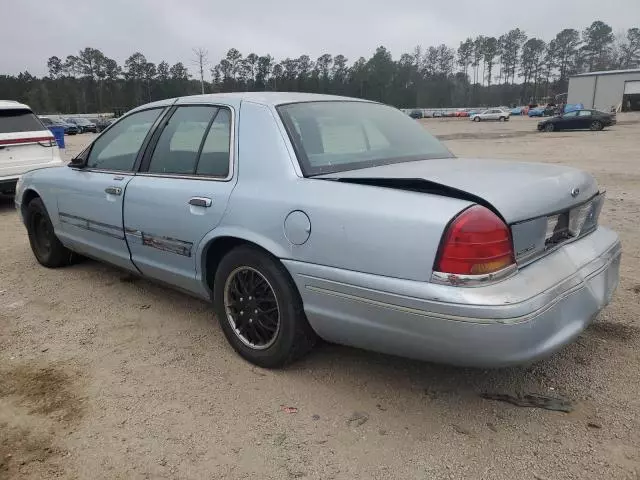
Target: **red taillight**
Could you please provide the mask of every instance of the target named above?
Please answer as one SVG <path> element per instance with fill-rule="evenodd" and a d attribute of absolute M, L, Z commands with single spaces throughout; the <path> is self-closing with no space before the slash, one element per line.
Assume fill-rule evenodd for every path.
<path fill-rule="evenodd" d="M 14 145 L 25 144 L 31 144 L 35 143 L 46 144 L 42 146 L 56 146 L 55 138 L 52 136 L 43 136 L 41 137 L 29 137 L 10 139 L 4 139 L 0 140 L 0 146 Z"/>
<path fill-rule="evenodd" d="M 444 235 L 435 267 L 436 271 L 444 273 L 466 275 L 482 275 L 496 272 L 514 263 L 514 253 L 509 228 L 497 215 L 483 206 L 475 205 L 462 213 L 451 223 Z"/>

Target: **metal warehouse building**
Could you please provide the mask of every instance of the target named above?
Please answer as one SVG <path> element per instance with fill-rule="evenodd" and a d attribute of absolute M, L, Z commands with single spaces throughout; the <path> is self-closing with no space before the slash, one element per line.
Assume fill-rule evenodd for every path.
<path fill-rule="evenodd" d="M 640 69 L 624 70 L 595 72 L 585 73 L 570 77 L 567 103 L 572 104 L 582 103 L 586 107 L 608 112 L 612 106 L 617 108 L 621 107 L 622 111 L 640 111 Z"/>

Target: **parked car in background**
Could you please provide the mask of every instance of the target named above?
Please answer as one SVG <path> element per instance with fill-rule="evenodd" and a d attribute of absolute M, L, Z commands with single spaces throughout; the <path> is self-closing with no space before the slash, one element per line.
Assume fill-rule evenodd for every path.
<path fill-rule="evenodd" d="M 62 165 L 57 144 L 53 135 L 32 112 L 29 106 L 13 101 L 0 100 L 0 193 L 11 193 L 15 191 L 17 182 L 20 176 L 30 170 L 50 166 Z"/>
<path fill-rule="evenodd" d="M 456 109 L 455 116 L 458 117 L 469 117 L 469 112 L 466 110 L 468 109 L 458 109 L 457 111 Z"/>
<path fill-rule="evenodd" d="M 15 202 L 25 224 L 34 256 L 43 266 L 54 268 L 66 265 L 80 253 L 177 287 L 212 303 L 227 340 L 242 357 L 262 367 L 278 367 L 309 352 L 318 336 L 330 341 L 403 356 L 478 367 L 520 364 L 543 357 L 575 339 L 610 300 L 619 280 L 620 241 L 615 233 L 597 222 L 604 198 L 593 176 L 567 166 L 456 158 L 417 122 L 395 108 L 360 99 L 286 92 L 233 93 L 168 99 L 137 108 L 119 120 L 67 166 L 35 171 L 22 176 Z"/>
<path fill-rule="evenodd" d="M 502 110 L 498 108 L 494 108 L 485 110 L 479 113 L 475 113 L 470 116 L 470 120 L 478 122 L 483 121 L 505 121 L 509 120 L 510 116 L 510 112 Z"/>
<path fill-rule="evenodd" d="M 510 110 L 512 116 L 513 115 L 518 116 L 523 114 L 523 107 L 515 107 Z"/>
<path fill-rule="evenodd" d="M 65 119 L 67 122 L 75 124 L 80 129 L 80 133 L 84 133 L 88 132 L 97 133 L 98 130 L 96 124 L 84 118 L 80 117 L 73 117 Z"/>
<path fill-rule="evenodd" d="M 539 107 L 535 107 L 537 108 L 529 109 L 528 114 L 529 117 L 542 117 L 544 112 L 544 109 Z"/>
<path fill-rule="evenodd" d="M 102 131 L 108 127 L 111 123 L 109 118 L 102 117 L 99 117 L 95 118 L 89 118 L 88 121 L 95 124 L 98 133 Z"/>
<path fill-rule="evenodd" d="M 528 117 L 542 117 L 551 116 L 555 115 L 556 111 L 556 107 L 550 105 L 548 106 L 540 106 L 535 108 L 528 111 Z"/>
<path fill-rule="evenodd" d="M 412 110 L 409 115 L 411 118 L 416 119 L 421 119 L 423 118 L 423 114 L 422 110 Z"/>
<path fill-rule="evenodd" d="M 64 133 L 67 135 L 74 135 L 79 133 L 80 129 L 74 124 L 63 122 L 58 120 L 54 120 L 48 117 L 40 116 L 39 118 L 43 125 L 48 128 L 51 126 L 59 126 L 64 128 Z"/>
<path fill-rule="evenodd" d="M 606 127 L 616 124 L 616 117 L 609 113 L 602 112 L 595 110 L 580 110 L 566 113 L 560 116 L 553 117 L 540 122 L 537 127 L 539 131 L 545 131 L 550 132 L 560 130 L 571 130 L 588 129 L 594 131 L 599 131 Z"/>

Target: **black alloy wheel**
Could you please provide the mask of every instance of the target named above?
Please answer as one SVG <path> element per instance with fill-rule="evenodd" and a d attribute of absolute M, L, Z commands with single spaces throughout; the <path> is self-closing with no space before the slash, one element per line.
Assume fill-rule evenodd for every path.
<path fill-rule="evenodd" d="M 274 343 L 280 327 L 280 313 L 276 296 L 273 288 L 266 278 L 257 270 L 251 267 L 243 266 L 235 269 L 228 277 L 224 289 L 226 318 L 233 330 L 242 343 L 253 349 L 266 349 Z"/>
<path fill-rule="evenodd" d="M 281 367 L 303 356 L 315 345 L 317 338 L 306 317 L 300 295 L 288 271 L 278 259 L 265 251 L 249 245 L 241 245 L 228 252 L 219 263 L 213 279 L 213 300 L 216 316 L 228 342 L 244 358 L 255 365 L 265 368 L 276 368 Z"/>

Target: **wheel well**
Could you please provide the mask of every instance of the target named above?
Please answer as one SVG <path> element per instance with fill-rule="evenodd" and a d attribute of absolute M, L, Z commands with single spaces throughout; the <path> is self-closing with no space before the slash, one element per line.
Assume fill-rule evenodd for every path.
<path fill-rule="evenodd" d="M 235 237 L 219 237 L 208 244 L 205 251 L 204 272 L 203 270 L 204 277 L 210 290 L 213 290 L 213 282 L 218 266 L 225 255 L 233 249 L 239 246 L 244 245 L 250 246 L 262 251 L 268 255 L 273 256 L 273 254 L 259 245 L 247 240 Z"/>
<path fill-rule="evenodd" d="M 29 189 L 24 192 L 22 198 L 21 209 L 24 219 L 24 215 L 29 204 L 32 200 L 36 198 L 40 198 L 40 197 L 36 191 Z"/>

